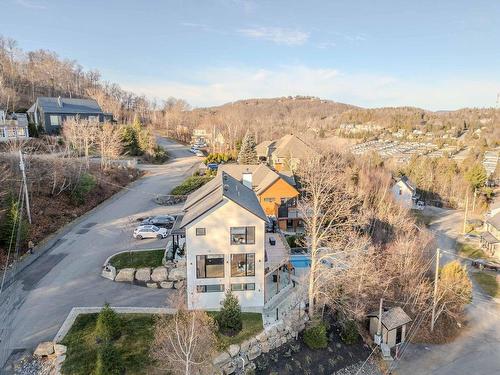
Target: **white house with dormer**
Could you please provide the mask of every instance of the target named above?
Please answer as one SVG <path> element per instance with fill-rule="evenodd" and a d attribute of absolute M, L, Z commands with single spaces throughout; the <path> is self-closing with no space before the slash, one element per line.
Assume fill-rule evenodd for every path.
<path fill-rule="evenodd" d="M 391 189 L 394 198 L 397 202 L 410 209 L 415 207 L 419 197 L 416 190 L 416 186 L 406 176 L 402 176 L 402 177 L 396 180 Z"/>

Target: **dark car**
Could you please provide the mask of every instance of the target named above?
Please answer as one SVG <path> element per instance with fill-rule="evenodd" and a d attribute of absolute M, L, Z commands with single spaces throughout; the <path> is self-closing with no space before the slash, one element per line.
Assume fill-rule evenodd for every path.
<path fill-rule="evenodd" d="M 172 228 L 175 219 L 173 216 L 167 215 L 159 215 L 157 216 L 152 216 L 145 219 L 141 222 L 141 225 L 155 225 L 155 226 L 167 228 L 167 229 Z"/>

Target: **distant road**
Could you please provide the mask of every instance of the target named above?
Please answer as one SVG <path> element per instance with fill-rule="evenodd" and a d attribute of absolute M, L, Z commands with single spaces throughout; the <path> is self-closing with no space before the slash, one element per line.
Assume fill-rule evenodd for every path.
<path fill-rule="evenodd" d="M 166 240 L 133 240 L 131 229 L 135 224 L 128 224 L 129 220 L 153 214 L 174 213 L 180 210 L 180 206 L 167 208 L 156 205 L 153 200 L 156 195 L 169 193 L 171 189 L 182 181 L 195 163 L 200 161 L 184 145 L 159 137 L 159 143 L 168 151 L 171 158 L 166 165 L 139 165 L 149 173 L 133 184 L 123 193 L 113 197 L 89 215 L 67 234 L 61 236 L 56 246 L 38 259 L 18 276 L 17 280 L 0 295 L 0 369 L 13 350 L 34 348 L 39 342 L 52 339 L 73 306 L 101 306 L 107 301 L 113 306 L 165 306 L 172 292 L 167 290 L 145 288 L 123 283 L 115 283 L 100 277 L 101 267 L 106 258 L 120 250 L 131 248 L 148 248 L 154 246 L 166 246 Z"/>
<path fill-rule="evenodd" d="M 472 304 L 466 308 L 466 316 L 468 323 L 459 337 L 451 343 L 442 345 L 410 345 L 397 367 L 395 374 L 404 375 L 487 375 L 500 374 L 500 305 L 486 296 L 478 287 L 474 284 Z M 438 246 L 445 251 L 455 252 L 456 239 L 460 236 L 460 232 L 463 224 L 463 211 L 434 209 L 433 213 L 437 215 L 430 228 L 436 234 Z M 443 254 L 442 265 L 456 258 L 452 255 Z"/>

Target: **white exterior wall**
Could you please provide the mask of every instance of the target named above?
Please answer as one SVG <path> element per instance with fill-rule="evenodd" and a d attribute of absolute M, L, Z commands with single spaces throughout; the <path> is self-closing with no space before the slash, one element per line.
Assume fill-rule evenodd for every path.
<path fill-rule="evenodd" d="M 196 285 L 225 284 L 225 291 L 230 290 L 231 283 L 255 283 L 255 291 L 234 291 L 233 294 L 237 296 L 243 310 L 252 311 L 261 311 L 264 305 L 264 264 L 265 222 L 245 209 L 225 197 L 223 202 L 191 223 L 186 228 L 187 283 L 188 305 L 189 309 L 220 309 L 220 303 L 224 298 L 225 292 L 197 293 Z M 196 255 L 216 255 L 224 253 L 224 278 L 196 278 Z M 255 253 L 255 276 L 249 277 L 231 277 L 230 262 L 230 254 L 238 253 Z M 244 226 L 255 226 L 255 245 L 231 245 L 230 232 L 230 227 L 241 227 Z M 206 229 L 206 236 L 196 236 L 196 227 Z"/>
<path fill-rule="evenodd" d="M 382 330 L 383 342 L 387 344 L 391 348 L 396 345 L 396 339 L 397 329 L 392 329 L 394 330 L 389 331 L 382 325 Z M 377 332 L 378 324 L 378 317 L 370 317 L 370 324 L 369 329 L 371 337 L 374 337 Z M 401 343 L 405 342 L 406 332 L 406 324 L 402 326 Z"/>
<path fill-rule="evenodd" d="M 413 202 L 412 198 L 413 196 L 413 192 L 401 181 L 399 181 L 393 185 L 391 189 L 391 190 L 396 201 L 406 207 L 410 209 L 413 207 Z M 401 190 L 401 195 L 400 193 Z"/>

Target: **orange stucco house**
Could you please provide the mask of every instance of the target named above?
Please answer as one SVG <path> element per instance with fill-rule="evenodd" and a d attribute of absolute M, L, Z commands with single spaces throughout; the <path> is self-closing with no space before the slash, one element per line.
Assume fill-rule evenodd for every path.
<path fill-rule="evenodd" d="M 302 228 L 302 222 L 299 211 L 297 207 L 297 201 L 299 193 L 295 186 L 295 181 L 292 174 L 284 172 L 282 173 L 274 171 L 264 164 L 254 165 L 227 164 L 219 166 L 218 174 L 224 172 L 239 180 L 246 186 L 252 189 L 255 193 L 266 215 L 277 217 L 279 228 L 284 231 L 295 232 Z"/>

